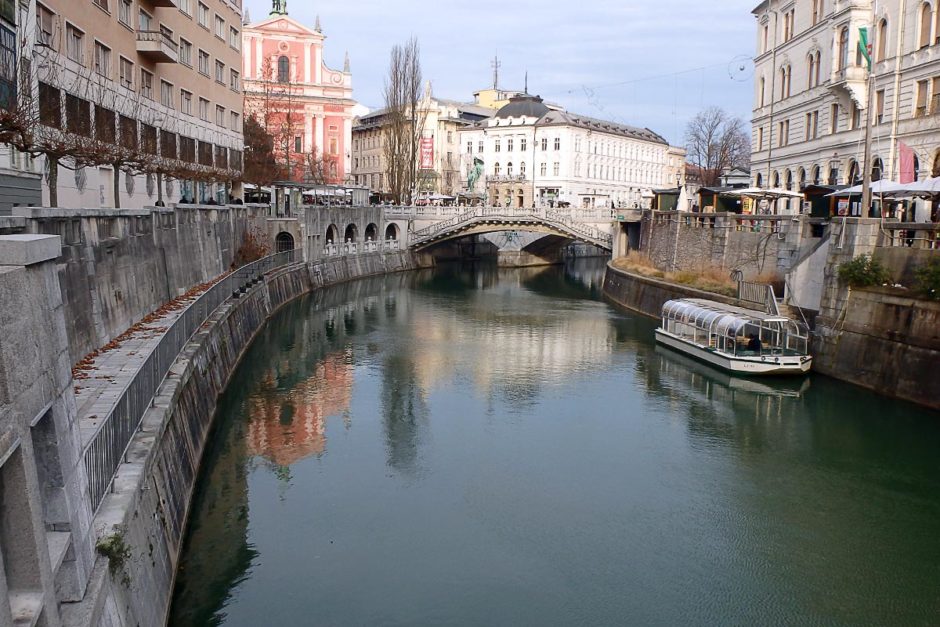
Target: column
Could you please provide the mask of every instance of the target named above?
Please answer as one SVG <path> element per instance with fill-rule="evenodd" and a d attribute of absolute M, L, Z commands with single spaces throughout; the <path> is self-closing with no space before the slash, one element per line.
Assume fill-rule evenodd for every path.
<path fill-rule="evenodd" d="M 323 116 L 319 114 L 314 115 L 315 122 L 314 139 L 314 143 L 317 147 L 319 152 L 323 157 L 326 147 L 324 144 L 323 121 Z"/>
<path fill-rule="evenodd" d="M 304 118 L 304 152 L 312 153 L 314 145 L 316 145 L 314 140 L 313 121 L 313 115 L 309 112 L 305 111 Z"/>
<path fill-rule="evenodd" d="M 253 36 L 250 41 L 250 45 L 254 47 L 255 57 L 255 70 L 254 75 L 256 79 L 262 79 L 263 58 L 262 43 L 259 37 Z"/>
<path fill-rule="evenodd" d="M 311 81 L 311 68 L 312 64 L 311 59 L 311 43 L 307 41 L 304 45 L 304 54 L 303 58 L 304 70 L 304 82 L 309 84 Z"/>

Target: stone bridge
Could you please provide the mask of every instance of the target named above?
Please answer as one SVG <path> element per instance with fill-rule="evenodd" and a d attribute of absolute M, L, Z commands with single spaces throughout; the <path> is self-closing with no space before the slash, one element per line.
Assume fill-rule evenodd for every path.
<path fill-rule="evenodd" d="M 544 234 L 558 245 L 575 241 L 590 244 L 608 251 L 612 250 L 612 233 L 613 215 L 610 209 L 588 209 L 525 207 L 389 207 L 385 208 L 385 219 L 390 220 L 409 220 L 408 247 L 419 251 L 443 242 L 471 235 L 491 233 L 501 231 L 522 231 Z M 540 238 L 525 248 L 535 250 L 545 245 L 543 241 L 549 238 Z"/>

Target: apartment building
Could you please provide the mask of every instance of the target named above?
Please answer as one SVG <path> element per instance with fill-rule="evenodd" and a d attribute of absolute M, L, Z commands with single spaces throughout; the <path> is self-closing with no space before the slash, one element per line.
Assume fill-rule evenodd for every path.
<path fill-rule="evenodd" d="M 808 184 L 850 184 L 859 182 L 867 166 L 875 179 L 923 178 L 940 175 L 940 61 L 940 4 L 935 0 L 765 0 L 753 12 L 757 22 L 757 47 L 753 117 L 752 172 L 753 184 L 797 190 Z M 859 48 L 860 28 L 868 28 L 873 71 L 869 82 L 867 62 Z M 869 118 L 872 124 L 872 161 L 864 165 L 864 125 Z M 872 111 L 867 114 L 870 83 Z M 926 208 L 921 207 L 918 214 L 923 218 Z"/>
<path fill-rule="evenodd" d="M 677 174 L 684 179 L 685 149 L 670 146 L 666 140 L 651 130 L 597 119 L 558 109 L 544 103 L 541 98 L 527 94 L 514 97 L 492 117 L 460 131 L 462 185 L 469 186 L 469 175 L 480 161 L 485 175 L 477 179 L 472 192 L 486 193 L 487 202 L 504 206 L 536 206 L 567 205 L 577 207 L 639 207 L 647 203 L 654 189 L 675 185 Z"/>
<path fill-rule="evenodd" d="M 231 182 L 242 168 L 241 0 L 28 0 L 20 76 L 28 74 L 40 124 L 46 135 L 40 155 L 31 165 L 42 175 L 42 203 L 65 207 L 137 207 L 183 200 L 224 202 L 231 195 L 240 196 L 240 184 Z"/>

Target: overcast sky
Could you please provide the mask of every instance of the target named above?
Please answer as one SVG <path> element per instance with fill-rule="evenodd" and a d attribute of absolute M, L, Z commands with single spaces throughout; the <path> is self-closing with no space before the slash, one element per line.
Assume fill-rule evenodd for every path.
<path fill-rule="evenodd" d="M 310 0 L 287 0 L 290 16 L 312 27 L 318 13 L 326 36 L 325 57 L 328 66 L 341 69 L 345 50 L 350 51 L 355 99 L 371 108 L 382 107 L 382 88 L 390 48 L 414 34 L 419 40 L 424 77 L 432 82 L 435 96 L 472 102 L 472 92 L 492 85 L 492 60 L 497 54 L 502 65 L 499 82 L 502 88 L 521 89 L 528 71 L 529 91 L 580 114 L 650 128 L 673 142 L 681 141 L 687 121 L 705 106 L 715 104 L 750 123 L 755 22 L 751 12 L 758 0 L 587 0 L 562 2 L 521 0 L 478 0 L 474 2 L 451 0 L 336 0 L 321 3 Z M 264 19 L 270 10 L 271 0 L 244 0 L 253 23 Z"/>

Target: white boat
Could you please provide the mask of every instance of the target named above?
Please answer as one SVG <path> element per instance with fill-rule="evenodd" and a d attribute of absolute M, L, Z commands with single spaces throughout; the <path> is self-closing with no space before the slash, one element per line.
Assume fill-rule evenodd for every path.
<path fill-rule="evenodd" d="M 813 361 L 809 351 L 809 334 L 806 326 L 788 318 L 702 299 L 679 299 L 666 302 L 662 309 L 662 326 L 655 331 L 656 340 L 664 345 L 735 374 L 748 375 L 781 375 L 804 374 L 810 370 Z"/>

